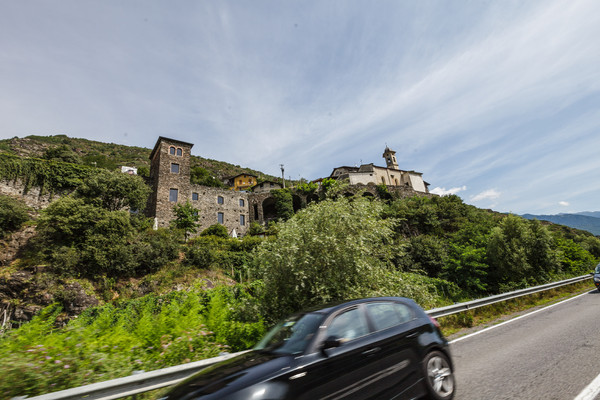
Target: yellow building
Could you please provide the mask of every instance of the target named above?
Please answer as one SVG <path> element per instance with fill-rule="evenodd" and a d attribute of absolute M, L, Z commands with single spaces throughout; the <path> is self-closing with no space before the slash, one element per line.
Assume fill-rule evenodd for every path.
<path fill-rule="evenodd" d="M 229 184 L 233 190 L 237 191 L 241 191 L 250 190 L 251 187 L 255 186 L 258 182 L 257 177 L 253 175 L 249 174 L 240 174 L 229 179 Z"/>

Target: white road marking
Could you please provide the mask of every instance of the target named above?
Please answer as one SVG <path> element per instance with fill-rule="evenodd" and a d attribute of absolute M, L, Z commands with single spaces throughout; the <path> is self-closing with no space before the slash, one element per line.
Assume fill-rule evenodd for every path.
<path fill-rule="evenodd" d="M 576 398 L 573 400 L 591 400 L 595 399 L 598 394 L 600 394 L 600 375 L 598 375 Z"/>
<path fill-rule="evenodd" d="M 590 293 L 585 293 L 580 295 L 579 295 L 551 305 L 523 315 L 506 321 L 498 324 L 464 336 L 453 340 L 449 342 L 451 344 L 474 336 L 509 323 L 513 322 L 518 320 L 546 310 L 564 303 L 578 298 L 585 295 Z"/>

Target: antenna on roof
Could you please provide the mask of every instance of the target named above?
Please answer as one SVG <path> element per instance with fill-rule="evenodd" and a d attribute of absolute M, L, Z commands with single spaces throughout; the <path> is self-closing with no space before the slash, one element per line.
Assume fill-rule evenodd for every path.
<path fill-rule="evenodd" d="M 285 184 L 284 169 L 284 164 L 280 164 L 281 172 L 282 172 L 282 176 L 283 188 L 285 188 Z"/>

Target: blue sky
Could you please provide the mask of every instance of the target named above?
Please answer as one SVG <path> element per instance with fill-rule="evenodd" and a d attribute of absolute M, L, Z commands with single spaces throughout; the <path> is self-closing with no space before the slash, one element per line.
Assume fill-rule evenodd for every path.
<path fill-rule="evenodd" d="M 545 214 L 600 210 L 600 2 L 593 0 L 490 1 L 486 0 L 302 1 L 99 0 L 23 1 L 0 1 L 0 138 L 63 134 L 74 137 L 152 148 L 159 135 L 194 143 L 193 154 L 249 167 L 279 176 L 279 164 L 285 164 L 286 177 L 314 179 L 329 175 L 334 167 L 364 163 L 384 164 L 382 153 L 386 145 L 395 150 L 401 169 L 420 171 L 434 193 L 455 193 L 470 204 L 503 212 Z"/>

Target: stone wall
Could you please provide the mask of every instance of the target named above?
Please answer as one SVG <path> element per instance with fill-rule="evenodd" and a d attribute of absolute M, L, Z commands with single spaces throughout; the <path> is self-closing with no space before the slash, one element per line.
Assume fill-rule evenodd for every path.
<path fill-rule="evenodd" d="M 7 181 L 0 181 L 0 194 L 1 194 L 13 197 L 22 201 L 27 205 L 37 210 L 45 208 L 54 200 L 58 198 L 62 195 L 68 194 L 69 192 L 61 194 L 53 194 L 52 196 L 47 193 L 41 193 L 41 188 L 37 187 L 32 187 L 27 190 L 24 183 L 20 180 L 14 181 L 13 180 Z"/>

